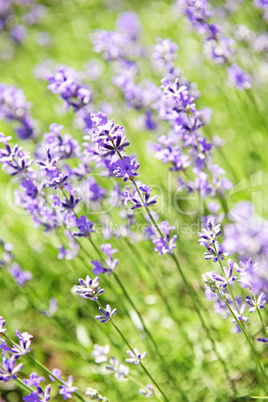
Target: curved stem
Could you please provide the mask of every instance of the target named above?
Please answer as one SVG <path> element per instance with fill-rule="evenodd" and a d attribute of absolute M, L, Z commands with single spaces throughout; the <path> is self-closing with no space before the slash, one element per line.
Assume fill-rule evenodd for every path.
<path fill-rule="evenodd" d="M 251 339 L 247 333 L 244 327 L 238 319 L 234 313 L 228 302 L 225 299 L 224 301 L 228 309 L 235 320 L 237 324 L 243 333 L 249 345 L 254 358 L 258 369 L 258 372 L 260 372 L 266 391 L 267 391 L 267 385 L 266 376 L 263 367 L 255 350 Z"/>

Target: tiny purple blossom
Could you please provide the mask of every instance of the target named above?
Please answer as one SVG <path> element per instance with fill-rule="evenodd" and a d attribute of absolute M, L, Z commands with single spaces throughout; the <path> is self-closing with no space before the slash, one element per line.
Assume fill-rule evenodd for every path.
<path fill-rule="evenodd" d="M 17 360 L 15 356 L 14 355 L 9 359 L 3 356 L 2 363 L 2 368 L 0 368 L 0 381 L 7 382 L 11 379 L 16 379 L 17 377 L 17 373 L 22 369 L 23 365 L 22 363 L 21 363 L 16 366 L 16 362 Z"/>
<path fill-rule="evenodd" d="M 99 364 L 107 361 L 108 359 L 108 354 L 110 350 L 110 346 L 109 345 L 101 346 L 97 344 L 94 345 L 94 351 L 93 349 L 92 355 L 95 359 L 95 363 Z"/>
<path fill-rule="evenodd" d="M 76 218 L 76 225 L 79 230 L 79 232 L 74 232 L 73 234 L 74 236 L 83 237 L 90 237 L 91 233 L 93 233 L 94 232 L 93 227 L 93 222 L 88 221 L 85 215 L 83 215 L 79 218 Z"/>
<path fill-rule="evenodd" d="M 112 311 L 110 305 L 107 304 L 105 310 L 103 310 L 100 306 L 99 308 L 101 315 L 94 317 L 98 320 L 101 320 L 101 323 L 105 323 L 111 321 L 116 313 L 117 313 L 117 309 L 113 309 Z"/>
<path fill-rule="evenodd" d="M 59 387 L 60 389 L 59 394 L 62 395 L 64 400 L 71 399 L 72 397 L 72 393 L 76 392 L 79 389 L 71 384 L 73 384 L 73 377 L 71 376 L 68 377 L 68 383 L 67 381 L 66 385 L 60 385 Z"/>
<path fill-rule="evenodd" d="M 35 388 L 39 388 L 39 384 L 41 381 L 45 381 L 45 378 L 43 377 L 39 377 L 37 373 L 33 372 L 32 374 L 31 372 L 29 379 L 23 379 L 23 382 L 29 387 L 34 386 Z"/>
<path fill-rule="evenodd" d="M 128 363 L 134 363 L 134 365 L 136 365 L 140 363 L 141 359 L 143 359 L 147 354 L 147 352 L 145 352 L 141 354 L 137 348 L 134 348 L 134 351 L 128 350 L 127 353 L 130 357 L 131 358 L 124 360 Z"/>
<path fill-rule="evenodd" d="M 1 335 L 6 334 L 4 333 L 8 330 L 4 328 L 6 321 L 2 318 L 4 317 L 0 316 L 0 335 L 3 334 Z"/>
<path fill-rule="evenodd" d="M 255 311 L 257 309 L 264 309 L 264 306 L 267 302 L 267 296 L 262 292 L 258 297 L 256 300 L 256 301 L 251 297 L 247 295 L 245 301 L 248 304 L 249 308 L 249 313 L 251 313 Z"/>
<path fill-rule="evenodd" d="M 232 66 L 228 68 L 228 73 L 229 79 L 232 85 L 236 87 L 237 89 L 242 90 L 251 88 L 251 78 L 249 74 L 244 72 L 237 64 L 233 64 Z"/>
<path fill-rule="evenodd" d="M 26 354 L 31 351 L 30 345 L 31 347 L 31 339 L 34 336 L 26 332 L 20 333 L 16 329 L 16 334 L 19 339 L 20 346 L 21 352 L 22 355 Z"/>

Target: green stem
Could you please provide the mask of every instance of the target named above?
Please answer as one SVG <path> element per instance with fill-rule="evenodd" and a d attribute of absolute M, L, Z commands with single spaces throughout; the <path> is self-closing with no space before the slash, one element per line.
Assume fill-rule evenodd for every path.
<path fill-rule="evenodd" d="M 265 325 L 263 317 L 259 308 L 258 309 L 257 298 L 258 297 L 254 296 L 255 303 L 257 311 L 258 314 L 263 327 L 264 332 L 267 336 L 268 332 L 266 325 Z"/>
<path fill-rule="evenodd" d="M 226 376 L 232 387 L 233 391 L 235 395 L 237 394 L 235 386 L 229 375 L 229 373 L 225 362 L 222 358 L 217 350 L 215 341 L 208 328 L 205 322 L 198 305 L 199 304 L 197 295 L 196 293 L 189 283 L 184 274 L 182 270 L 178 260 L 175 254 L 172 254 L 172 257 L 181 276 L 188 292 L 190 296 L 194 306 L 194 308 L 207 335 L 211 342 L 214 351 L 222 365 Z"/>
<path fill-rule="evenodd" d="M 144 365 L 140 362 L 140 366 L 141 366 L 143 370 L 162 395 L 164 398 L 166 402 L 169 402 L 169 400 L 162 389 L 160 387 L 150 374 Z M 134 353 L 134 351 L 123 334 L 113 321 L 110 321 L 114 328 L 118 333 L 124 341 L 128 348 Z"/>
<path fill-rule="evenodd" d="M 264 384 L 266 390 L 267 392 L 267 387 L 266 376 L 262 365 L 260 361 L 259 362 L 259 357 L 256 352 L 253 345 L 252 341 L 246 331 L 244 327 L 238 319 L 234 313 L 228 302 L 225 299 L 224 301 L 228 309 L 235 320 L 237 324 L 243 333 L 250 347 L 251 351 L 256 363 L 258 370 L 260 373 L 262 377 L 262 380 Z"/>
<path fill-rule="evenodd" d="M 230 284 L 222 264 L 221 260 L 218 260 L 219 263 L 223 274 L 227 284 L 228 289 L 232 299 L 234 307 L 236 308 L 238 315 L 240 314 L 235 298 L 235 296 L 234 295 Z"/>
<path fill-rule="evenodd" d="M 231 380 L 228 371 L 227 367 L 224 361 L 221 357 L 216 348 L 216 345 L 214 340 L 210 333 L 210 332 L 202 316 L 201 312 L 199 308 L 197 299 L 198 299 L 197 295 L 193 288 L 189 284 L 180 266 L 178 259 L 173 252 L 170 256 L 174 261 L 181 277 L 185 285 L 194 305 L 195 310 L 200 320 L 202 325 L 206 332 L 211 342 L 214 351 L 222 365 L 224 369 L 226 376 L 228 380 L 231 384 L 234 394 L 236 394 L 236 390 L 234 384 Z M 151 214 L 148 208 L 146 206 L 146 210 L 154 226 L 161 237 L 163 237 L 163 235 L 157 224 Z M 140 192 L 133 177 L 132 181 L 138 193 L 142 199 Z"/>
<path fill-rule="evenodd" d="M 188 400 L 182 389 L 180 388 L 173 377 L 169 371 L 167 367 L 167 364 L 165 360 L 159 350 L 156 341 L 147 327 L 142 317 L 131 298 L 130 297 L 124 286 L 115 272 L 114 271 L 114 276 L 118 284 L 121 288 L 126 298 L 137 314 L 143 326 L 145 333 L 147 334 L 151 341 L 153 345 L 158 356 L 162 362 L 162 364 L 165 368 L 169 378 L 178 391 L 183 395 L 184 399 L 184 400 Z"/>
<path fill-rule="evenodd" d="M 113 275 L 116 281 L 122 290 L 124 295 L 137 314 L 143 326 L 145 332 L 153 345 L 156 352 L 166 370 L 168 376 L 171 381 L 176 388 L 183 396 L 186 401 L 188 399 L 187 398 L 185 394 L 181 388 L 179 386 L 167 367 L 167 364 L 160 352 L 154 338 L 149 330 L 146 325 L 142 317 L 134 303 L 128 293 L 118 276 L 114 271 Z M 91 238 L 89 238 L 91 244 L 95 250 L 98 254 L 102 262 L 102 257 L 100 252 Z"/>

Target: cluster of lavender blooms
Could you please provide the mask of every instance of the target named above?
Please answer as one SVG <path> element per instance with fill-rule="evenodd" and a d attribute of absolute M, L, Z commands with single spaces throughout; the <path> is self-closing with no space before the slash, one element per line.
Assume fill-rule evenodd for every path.
<path fill-rule="evenodd" d="M 0 315 L 0 335 L 2 338 L 0 341 L 0 347 L 2 358 L 2 362 L 0 370 L 0 382 L 6 383 L 12 380 L 21 380 L 20 376 L 23 365 L 21 362 L 17 364 L 18 360 L 27 355 L 31 350 L 31 340 L 33 336 L 26 332 L 19 333 L 16 329 L 16 335 L 20 343 L 15 343 L 6 336 L 5 320 Z M 22 398 L 24 402 L 47 402 L 51 400 L 51 384 L 48 384 L 44 390 L 41 388 L 40 383 L 46 381 L 43 376 L 39 376 L 36 372 L 32 372 L 28 378 L 23 378 L 23 382 L 30 393 Z M 73 377 L 69 376 L 66 382 L 61 376 L 61 370 L 54 368 L 49 375 L 51 381 L 60 383 L 58 393 L 62 396 L 63 400 L 72 399 L 74 393 L 78 392 L 78 387 L 73 386 Z M 108 402 L 107 398 L 102 396 L 95 390 L 88 388 L 84 395 L 89 396 L 90 399 L 95 399 L 99 401 Z M 81 396 L 77 394 L 80 400 L 84 400 Z M 31 361 L 35 362 L 35 359 L 31 357 Z M 11 347 L 7 346 L 10 342 Z M 36 364 L 40 367 L 40 363 Z M 46 368 L 43 369 L 48 372 Z"/>
<path fill-rule="evenodd" d="M 8 122 L 14 122 L 16 127 L 15 131 L 18 137 L 23 140 L 33 137 L 35 132 L 35 123 L 29 112 L 30 111 L 31 105 L 26 99 L 24 94 L 22 90 L 12 86 L 5 86 L 4 84 L 0 84 L 0 119 L 4 119 Z"/>
<path fill-rule="evenodd" d="M 71 106 L 75 112 L 79 114 L 83 111 L 84 127 L 86 134 L 84 138 L 87 142 L 83 144 L 84 148 L 83 154 L 86 162 L 95 162 L 96 167 L 103 170 L 102 174 L 109 177 L 119 177 L 123 178 L 123 182 L 130 181 L 131 185 L 120 191 L 120 197 L 126 206 L 130 201 L 132 210 L 139 209 L 143 207 L 147 209 L 156 203 L 156 196 L 151 197 L 152 188 L 136 180 L 139 175 L 138 171 L 139 167 L 135 157 L 126 155 L 125 150 L 129 145 L 124 133 L 124 127 L 117 125 L 113 120 L 109 120 L 104 112 L 90 113 L 89 108 L 85 108 L 83 102 L 81 104 L 80 93 L 88 93 L 87 101 L 89 102 L 90 98 L 89 90 L 75 78 L 73 74 L 69 75 L 64 69 L 64 74 L 58 72 L 53 76 L 49 76 L 49 89 L 58 94 L 63 98 L 67 107 Z M 170 244 L 169 231 L 166 225 L 166 231 L 165 235 L 158 238 L 162 242 L 161 253 L 170 252 L 174 247 L 175 237 Z M 108 263 L 108 268 L 101 267 L 100 263 L 96 262 L 94 272 L 96 274 L 110 272 L 115 268 L 116 264 L 112 267 Z M 94 194 L 98 193 L 97 188 L 94 188 Z M 160 246 L 155 250 L 160 252 Z"/>
<path fill-rule="evenodd" d="M 203 275 L 203 280 L 206 285 L 206 294 L 208 301 L 213 301 L 215 312 L 225 318 L 231 315 L 227 305 L 232 309 L 233 313 L 232 321 L 235 325 L 235 332 L 242 331 L 236 322 L 244 323 L 248 322 L 249 317 L 244 315 L 247 305 L 249 314 L 264 308 L 268 300 L 268 285 L 267 276 L 265 273 L 266 269 L 262 264 L 254 263 L 252 258 L 236 263 L 229 257 L 229 253 L 225 251 L 224 246 L 218 242 L 218 238 L 222 233 L 221 225 L 216 223 L 216 218 L 208 218 L 206 225 L 199 234 L 200 239 L 199 241 L 200 245 L 206 247 L 205 260 L 211 260 L 215 263 L 220 262 L 219 267 L 221 270 L 222 275 L 215 271 L 209 272 Z M 235 296 L 231 286 L 235 283 L 238 283 L 240 288 L 236 287 L 236 290 L 240 289 L 238 296 Z M 244 297 L 244 288 L 249 293 Z M 228 268 L 223 266 L 227 259 Z M 262 338 L 256 338 L 263 342 Z M 265 334 L 267 337 L 267 330 Z"/>
<path fill-rule="evenodd" d="M 53 123 L 50 127 L 50 132 L 44 135 L 43 141 L 38 146 L 36 152 L 38 158 L 37 161 L 30 158 L 29 152 L 25 152 L 17 144 L 13 147 L 10 146 L 11 137 L 6 137 L 1 133 L 0 140 L 3 146 L 0 152 L 0 162 L 6 172 L 12 176 L 16 176 L 20 184 L 20 190 L 15 190 L 15 203 L 27 211 L 33 218 L 36 227 L 41 226 L 46 231 L 50 231 L 58 228 L 62 226 L 66 228 L 65 233 L 67 238 L 70 242 L 70 249 L 61 246 L 59 250 L 59 258 L 65 257 L 69 259 L 74 257 L 79 252 L 79 246 L 74 238 L 78 237 L 87 237 L 94 231 L 93 227 L 93 223 L 88 221 L 83 215 L 79 218 L 75 213 L 74 209 L 81 199 L 76 196 L 76 188 L 71 186 L 71 180 L 77 183 L 85 188 L 84 196 L 88 202 L 92 195 L 90 189 L 94 184 L 96 189 L 99 187 L 93 183 L 93 178 L 88 179 L 87 175 L 91 170 L 87 156 L 82 155 L 81 148 L 77 141 L 72 138 L 68 133 L 61 137 L 60 132 L 63 127 Z M 66 163 L 73 158 L 78 160 L 76 168 L 72 168 Z M 53 194 L 48 195 L 49 189 L 54 189 Z M 93 196 L 96 203 L 96 193 Z M 36 170 L 32 168 L 33 164 Z"/>
<path fill-rule="evenodd" d="M 214 14 L 210 5 L 206 0 L 177 0 L 176 4 L 180 10 L 184 12 L 191 24 L 198 34 L 202 35 L 204 40 L 204 54 L 218 64 L 230 64 L 231 61 L 235 53 L 234 48 L 236 41 L 223 34 L 222 29 L 219 25 L 212 24 L 210 21 Z M 235 87 L 241 90 L 244 89 L 249 89 L 251 86 L 251 76 L 242 70 L 237 64 L 233 64 L 228 70 L 229 79 L 231 84 Z"/>
<path fill-rule="evenodd" d="M 187 16 L 191 24 L 198 33 L 199 34 L 204 36 L 205 50 L 206 54 L 218 64 L 228 63 L 234 54 L 233 46 L 236 42 L 223 34 L 220 26 L 210 23 L 210 20 L 213 15 L 209 5 L 206 0 L 177 0 L 176 5 L 182 9 Z"/>
<path fill-rule="evenodd" d="M 0 0 L 0 31 L 3 38 L 5 37 L 6 45 L 1 54 L 2 59 L 9 58 L 12 54 L 12 49 L 11 44 L 21 44 L 26 38 L 28 34 L 28 27 L 40 23 L 44 16 L 45 15 L 46 7 L 35 0 Z"/>
<path fill-rule="evenodd" d="M 15 281 L 17 285 L 21 287 L 25 285 L 26 283 L 32 279 L 32 275 L 30 271 L 24 271 L 16 261 L 12 252 L 13 248 L 13 245 L 9 243 L 4 242 L 1 238 L 0 240 L 0 246 L 2 250 L 2 255 L 0 261 L 0 267 L 3 268 L 7 268 L 9 273 L 11 276 Z"/>
<path fill-rule="evenodd" d="M 121 88 L 128 106 L 143 110 L 145 115 L 145 125 L 147 129 L 153 130 L 157 128 L 157 132 L 164 132 L 158 139 L 158 143 L 155 147 L 155 156 L 165 164 L 171 165 L 171 170 L 179 173 L 178 186 L 179 191 L 185 189 L 189 193 L 197 190 L 202 198 L 213 197 L 218 193 L 222 194 L 233 186 L 225 176 L 224 170 L 212 162 L 212 153 L 213 143 L 208 143 L 201 130 L 208 120 L 207 110 L 198 111 L 196 107 L 196 99 L 199 95 L 194 86 L 188 83 L 184 78 L 180 77 L 180 71 L 176 68 L 175 63 L 177 57 L 176 53 L 178 49 L 177 45 L 168 39 L 158 39 L 152 55 L 153 68 L 158 69 L 160 64 L 162 72 L 167 76 L 163 80 L 160 88 L 148 80 L 144 83 L 137 84 L 138 68 L 135 63 L 135 71 L 130 75 L 127 69 L 121 66 L 119 75 L 114 78 L 113 82 Z M 242 76 L 238 66 L 230 67 L 230 74 L 240 88 L 247 87 L 251 78 Z M 196 179 L 190 179 L 188 174 L 191 169 Z M 128 55 L 124 55 L 125 59 L 125 65 L 129 62 Z M 115 63 L 115 59 L 107 61 Z M 167 132 L 167 122 L 170 127 Z"/>

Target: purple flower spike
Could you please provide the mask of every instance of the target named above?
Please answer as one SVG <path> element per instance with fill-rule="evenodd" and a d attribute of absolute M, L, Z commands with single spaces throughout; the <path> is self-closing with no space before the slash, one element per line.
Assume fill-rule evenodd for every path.
<path fill-rule="evenodd" d="M 127 181 L 127 180 L 139 175 L 137 172 L 137 168 L 138 169 L 140 165 L 136 162 L 136 158 L 132 158 L 125 156 L 124 155 L 122 159 L 118 159 L 117 161 L 113 163 L 112 167 L 114 175 L 118 177 L 124 177 L 123 181 Z"/>
<path fill-rule="evenodd" d="M 172 230 L 176 228 L 174 227 L 170 227 L 166 221 L 163 221 L 159 226 L 164 235 L 164 237 L 160 237 L 152 241 L 155 246 L 156 246 L 154 250 L 154 251 L 159 252 L 159 255 L 162 255 L 168 253 L 168 254 L 172 254 L 172 250 L 176 247 L 175 243 L 177 238 L 177 235 L 175 235 L 171 238 L 169 233 L 171 229 Z"/>
<path fill-rule="evenodd" d="M 45 378 L 43 377 L 39 377 L 37 373 L 34 372 L 30 374 L 30 378 L 28 379 L 23 379 L 23 382 L 29 387 L 34 386 L 35 388 L 39 388 L 39 384 L 41 381 L 45 381 Z"/>
<path fill-rule="evenodd" d="M 100 306 L 99 308 L 101 315 L 94 317 L 98 320 L 101 320 L 101 323 L 105 323 L 111 321 L 116 313 L 117 313 L 117 309 L 113 309 L 112 311 L 110 305 L 107 304 L 105 310 L 103 310 Z"/>
<path fill-rule="evenodd" d="M 256 301 L 251 297 L 250 296 L 246 296 L 245 302 L 248 304 L 249 308 L 249 313 L 251 313 L 255 311 L 257 309 L 264 309 L 264 307 L 267 302 L 267 296 L 263 293 L 261 293 L 258 297 Z"/>
<path fill-rule="evenodd" d="M 237 89 L 242 90 L 251 88 L 251 78 L 249 74 L 244 72 L 237 64 L 233 64 L 232 66 L 228 68 L 228 73 L 229 79 L 231 84 L 237 88 Z"/>
<path fill-rule="evenodd" d="M 2 318 L 4 317 L 0 316 L 0 335 L 3 334 L 1 335 L 6 334 L 4 333 L 8 330 L 4 328 L 6 321 Z"/>
<path fill-rule="evenodd" d="M 83 237 L 90 237 L 92 232 L 94 232 L 93 227 L 93 222 L 88 221 L 85 215 L 80 216 L 82 217 L 76 219 L 76 225 L 79 230 L 79 232 L 74 232 L 73 234 L 74 236 Z"/>
<path fill-rule="evenodd" d="M 59 394 L 62 395 L 64 400 L 71 399 L 72 397 L 72 393 L 76 392 L 79 389 L 71 384 L 73 384 L 73 377 L 71 376 L 68 377 L 68 383 L 67 381 L 66 385 L 60 385 L 59 387 L 60 389 Z"/>
<path fill-rule="evenodd" d="M 80 297 L 95 301 L 98 300 L 98 296 L 104 293 L 104 289 L 102 289 L 99 285 L 99 278 L 97 277 L 92 280 L 87 274 L 87 276 L 85 280 L 80 278 L 79 281 L 81 286 L 77 286 L 76 289 L 76 294 L 77 292 L 80 296 Z"/>
<path fill-rule="evenodd" d="M 20 346 L 21 352 L 22 355 L 26 354 L 31 351 L 30 345 L 31 347 L 31 339 L 34 336 L 26 332 L 20 333 L 16 329 L 16 334 L 19 339 Z"/>
<path fill-rule="evenodd" d="M 134 365 L 136 365 L 140 363 L 141 359 L 143 359 L 147 354 L 147 352 L 145 352 L 141 354 L 137 348 L 134 348 L 134 354 L 132 351 L 128 350 L 127 353 L 130 357 L 130 359 L 128 359 L 124 360 L 128 363 L 134 363 Z"/>

